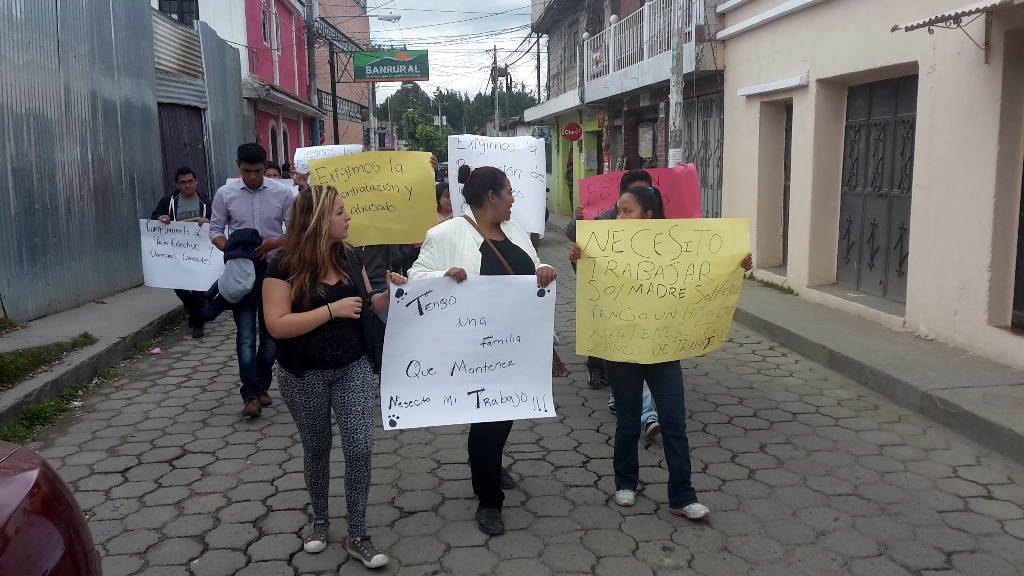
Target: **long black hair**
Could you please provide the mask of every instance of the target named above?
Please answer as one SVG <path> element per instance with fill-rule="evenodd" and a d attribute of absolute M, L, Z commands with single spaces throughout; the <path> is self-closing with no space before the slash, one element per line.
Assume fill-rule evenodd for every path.
<path fill-rule="evenodd" d="M 656 188 L 648 186 L 633 186 L 626 190 L 623 195 L 628 194 L 632 195 L 637 201 L 644 213 L 651 210 L 653 219 L 666 219 L 663 200 L 660 191 Z"/>
<path fill-rule="evenodd" d="M 505 173 L 498 168 L 487 166 L 472 169 L 467 165 L 461 165 L 458 172 L 458 181 L 464 185 L 462 193 L 468 204 L 475 208 L 480 208 L 484 203 L 489 192 L 500 193 L 509 181 Z"/>
<path fill-rule="evenodd" d="M 437 209 L 440 210 L 440 200 L 445 192 L 449 192 L 449 184 L 446 182 L 439 182 L 435 184 L 436 197 Z"/>

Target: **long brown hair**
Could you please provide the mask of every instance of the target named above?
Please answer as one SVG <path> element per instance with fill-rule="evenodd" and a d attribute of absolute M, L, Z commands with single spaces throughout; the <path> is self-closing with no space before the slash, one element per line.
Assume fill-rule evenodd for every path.
<path fill-rule="evenodd" d="M 332 269 L 340 273 L 342 283 L 349 283 L 349 278 L 345 271 L 351 257 L 350 250 L 346 242 L 333 243 L 329 236 L 330 221 L 333 213 L 334 200 L 338 197 L 338 191 L 332 186 L 314 185 L 301 191 L 294 201 L 289 221 L 282 266 L 289 274 L 288 281 L 291 285 L 292 302 L 302 301 L 308 304 L 312 296 L 310 289 L 315 289 L 318 295 L 324 295 L 324 287 L 320 280 Z"/>

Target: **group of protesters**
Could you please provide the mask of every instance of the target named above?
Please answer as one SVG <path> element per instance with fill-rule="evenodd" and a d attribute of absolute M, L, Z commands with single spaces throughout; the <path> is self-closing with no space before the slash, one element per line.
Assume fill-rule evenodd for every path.
<path fill-rule="evenodd" d="M 225 254 L 225 274 L 207 293 L 176 290 L 187 310 L 193 337 L 202 338 L 205 324 L 223 310 L 231 308 L 237 331 L 236 342 L 244 417 L 254 418 L 274 402 L 269 393 L 276 361 L 278 391 L 293 418 L 303 444 L 305 481 L 314 518 L 302 545 L 307 553 L 323 552 L 329 540 L 329 496 L 332 410 L 337 419 L 345 462 L 345 493 L 348 530 L 344 549 L 370 569 L 386 565 L 389 557 L 374 546 L 367 532 L 366 516 L 371 478 L 375 406 L 374 367 L 361 320 L 371 313 L 386 318 L 392 287 L 412 279 L 448 277 L 460 283 L 475 275 L 531 275 L 542 288 L 557 279 L 556 269 L 539 260 L 534 239 L 511 216 L 514 199 L 509 179 L 500 168 L 460 166 L 458 179 L 468 209 L 459 217 L 454 216 L 447 178 L 435 183 L 438 224 L 428 231 L 422 245 L 353 248 L 347 241 L 351 218 L 345 201 L 333 186 L 308 185 L 308 176 L 287 165 L 268 164 L 264 148 L 253 142 L 237 148 L 238 178 L 220 187 L 212 200 L 197 190 L 197 174 L 185 167 L 175 173 L 176 193 L 163 199 L 151 217 L 165 223 L 186 220 L 208 225 L 211 242 Z M 615 492 L 611 499 L 619 506 L 634 506 L 639 480 L 638 444 L 642 434 L 649 442 L 661 434 L 669 474 L 668 499 L 670 512 L 693 520 L 707 520 L 711 511 L 699 501 L 691 481 L 682 372 L 679 361 L 645 364 L 587 358 L 590 386 L 610 388 L 609 408 L 617 415 L 613 463 Z M 500 464 L 513 421 L 471 423 L 468 435 L 468 454 L 473 490 L 479 501 L 476 518 L 480 531 L 495 537 L 505 532 L 502 511 L 505 490 L 515 487 L 515 480 Z M 645 170 L 631 170 L 621 180 L 619 202 L 597 219 L 665 219 L 664 200 Z M 575 242 L 566 257 L 574 266 L 583 254 Z M 575 219 L 565 232 L 575 241 Z M 735 266 L 751 268 L 750 256 Z"/>

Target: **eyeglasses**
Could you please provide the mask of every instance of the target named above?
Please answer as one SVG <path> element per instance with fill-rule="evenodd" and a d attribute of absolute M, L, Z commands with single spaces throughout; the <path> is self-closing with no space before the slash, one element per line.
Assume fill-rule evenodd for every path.
<path fill-rule="evenodd" d="M 180 180 L 178 183 L 181 185 L 193 185 L 197 183 L 197 179 L 190 179 L 188 180 Z"/>

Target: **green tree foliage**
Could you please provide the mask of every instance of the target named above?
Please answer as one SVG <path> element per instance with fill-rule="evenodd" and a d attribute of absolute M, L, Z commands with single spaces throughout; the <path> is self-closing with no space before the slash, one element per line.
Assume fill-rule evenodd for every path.
<path fill-rule="evenodd" d="M 406 135 L 405 141 L 412 149 L 431 152 L 442 162 L 447 160 L 447 137 L 456 133 L 452 127 L 447 125 L 443 126 L 440 131 L 433 123 L 433 115 L 426 115 L 415 111 L 406 113 L 402 119 L 401 125 L 402 133 Z"/>
<path fill-rule="evenodd" d="M 410 109 L 422 117 L 414 124 L 417 126 L 422 123 L 432 126 L 433 117 L 438 114 L 438 107 L 454 133 L 475 133 L 483 129 L 494 115 L 494 106 L 490 93 L 478 93 L 471 98 L 468 93 L 437 88 L 432 97 L 422 90 L 418 83 L 408 83 L 378 106 L 378 117 L 382 119 L 390 118 L 401 125 L 398 137 L 411 142 L 416 132 L 407 132 L 405 118 L 411 114 Z M 504 118 L 521 116 L 526 109 L 537 104 L 536 96 L 528 90 L 524 84 L 513 85 L 510 94 L 503 82 L 498 93 L 500 116 Z"/>

